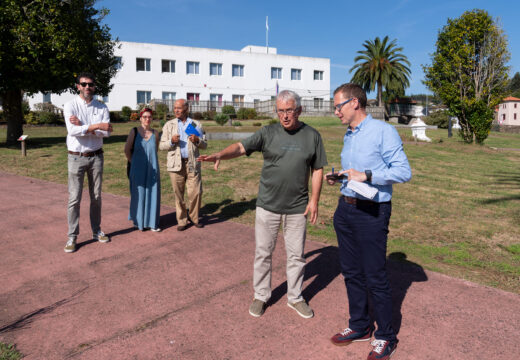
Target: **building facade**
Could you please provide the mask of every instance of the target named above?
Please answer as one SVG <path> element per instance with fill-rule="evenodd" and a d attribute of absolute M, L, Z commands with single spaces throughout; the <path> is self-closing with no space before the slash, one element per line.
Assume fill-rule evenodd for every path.
<path fill-rule="evenodd" d="M 150 103 L 153 99 L 168 100 L 183 98 L 196 102 L 201 101 L 211 101 L 219 105 L 225 102 L 232 102 L 237 105 L 247 102 L 253 103 L 272 99 L 279 91 L 287 89 L 294 90 L 304 99 L 319 103 L 330 99 L 330 59 L 294 56 L 277 54 L 277 49 L 255 46 L 246 46 L 240 51 L 128 42 L 121 41 L 120 48 L 113 50 L 119 61 L 117 74 L 112 80 L 113 88 L 108 96 L 100 99 L 106 103 L 110 110 L 120 110 L 124 106 L 129 106 L 134 109 L 140 104 Z M 32 108 L 35 103 L 50 102 L 60 108 L 75 95 L 67 92 L 60 95 L 39 93 L 28 99 Z"/>
<path fill-rule="evenodd" d="M 520 126 L 520 99 L 511 96 L 505 98 L 498 106 L 497 119 L 499 126 Z"/>

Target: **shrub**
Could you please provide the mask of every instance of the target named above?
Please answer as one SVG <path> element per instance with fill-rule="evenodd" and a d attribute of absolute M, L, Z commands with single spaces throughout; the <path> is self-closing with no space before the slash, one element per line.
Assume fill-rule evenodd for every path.
<path fill-rule="evenodd" d="M 26 123 L 26 124 L 33 125 L 39 124 L 39 117 L 37 113 L 32 111 L 23 117 Z"/>
<path fill-rule="evenodd" d="M 56 113 L 47 111 L 32 111 L 25 115 L 24 118 L 26 123 L 30 125 L 44 125 L 63 124 L 64 120 L 62 116 Z"/>
<path fill-rule="evenodd" d="M 222 114 L 231 115 L 236 115 L 235 110 L 235 108 L 231 105 L 224 105 L 221 110 Z"/>
<path fill-rule="evenodd" d="M 214 120 L 216 115 L 216 111 L 215 110 L 211 110 L 202 113 L 202 116 L 204 120 Z"/>
<path fill-rule="evenodd" d="M 125 119 L 123 120 L 127 120 L 129 119 L 132 112 L 132 109 L 128 106 L 123 106 L 121 110 L 121 118 Z"/>
<path fill-rule="evenodd" d="M 255 122 L 254 121 L 253 126 L 258 126 L 258 127 L 262 125 L 261 122 Z"/>
<path fill-rule="evenodd" d="M 254 108 L 250 108 L 249 110 L 248 108 L 248 119 L 256 119 L 258 115 L 256 110 Z"/>
<path fill-rule="evenodd" d="M 135 112 L 132 112 L 130 115 L 129 119 L 131 120 L 129 121 L 135 121 L 139 120 L 139 114 Z"/>
<path fill-rule="evenodd" d="M 194 112 L 191 117 L 193 119 L 198 120 L 202 120 L 203 118 L 203 116 L 201 112 Z"/>
<path fill-rule="evenodd" d="M 229 120 L 229 116 L 225 114 L 217 114 L 215 117 L 215 121 L 221 126 L 225 125 L 228 120 Z"/>
<path fill-rule="evenodd" d="M 60 109 L 51 103 L 38 103 L 34 105 L 34 107 L 35 111 L 39 111 L 56 113 L 60 113 L 61 111 Z"/>
<path fill-rule="evenodd" d="M 112 122 L 120 122 L 122 120 L 121 117 L 120 112 L 116 111 L 110 111 L 109 114 L 111 123 Z"/>
<path fill-rule="evenodd" d="M 167 105 L 162 103 L 158 103 L 155 108 L 154 114 L 154 118 L 159 119 L 165 119 L 169 111 L 169 109 Z"/>
<path fill-rule="evenodd" d="M 431 112 L 428 116 L 424 117 L 423 120 L 427 125 L 435 125 L 439 128 L 447 129 L 450 117 L 450 116 L 447 111 L 443 111 L 441 110 L 439 111 Z"/>
<path fill-rule="evenodd" d="M 234 121 L 233 124 L 233 126 L 242 126 L 242 123 L 239 121 Z"/>
<path fill-rule="evenodd" d="M 64 120 L 62 116 L 53 112 L 44 111 L 40 111 L 38 115 L 39 115 L 39 120 L 40 124 L 45 125 L 59 124 L 63 124 Z"/>
<path fill-rule="evenodd" d="M 257 113 L 255 109 L 251 108 L 240 108 L 237 112 L 237 118 L 240 119 L 255 119 L 257 115 Z"/>
<path fill-rule="evenodd" d="M 279 120 L 277 119 L 271 119 L 268 123 L 269 125 L 279 123 Z"/>
<path fill-rule="evenodd" d="M 22 111 L 23 115 L 27 115 L 30 111 L 30 106 L 28 101 L 27 100 L 23 100 L 22 103 Z"/>
<path fill-rule="evenodd" d="M 236 113 L 238 119 L 247 119 L 247 108 L 239 108 L 237 112 Z"/>

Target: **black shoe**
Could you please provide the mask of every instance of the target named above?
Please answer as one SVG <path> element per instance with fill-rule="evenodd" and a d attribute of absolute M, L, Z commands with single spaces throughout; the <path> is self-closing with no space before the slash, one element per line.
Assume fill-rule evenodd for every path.
<path fill-rule="evenodd" d="M 185 225 L 178 225 L 177 230 L 178 231 L 183 231 L 187 229 L 187 226 Z"/>

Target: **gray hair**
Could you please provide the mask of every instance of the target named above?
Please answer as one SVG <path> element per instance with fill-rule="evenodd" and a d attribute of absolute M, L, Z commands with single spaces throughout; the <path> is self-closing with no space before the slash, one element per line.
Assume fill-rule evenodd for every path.
<path fill-rule="evenodd" d="M 301 106 L 301 97 L 295 92 L 291 90 L 283 90 L 277 95 L 276 100 L 277 101 L 282 100 L 280 101 L 287 102 L 293 100 L 296 106 L 296 108 L 300 108 Z"/>

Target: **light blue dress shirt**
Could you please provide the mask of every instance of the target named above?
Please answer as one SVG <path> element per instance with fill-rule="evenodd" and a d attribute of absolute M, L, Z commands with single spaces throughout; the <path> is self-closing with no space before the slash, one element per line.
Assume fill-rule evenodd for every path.
<path fill-rule="evenodd" d="M 408 160 L 404 151 L 402 142 L 396 129 L 391 125 L 379 120 L 373 119 L 370 114 L 353 130 L 349 127 L 344 137 L 344 145 L 341 154 L 341 163 L 343 170 L 353 169 L 363 172 L 366 170 L 372 170 L 372 180 L 369 184 L 375 187 L 379 190 L 373 201 L 380 202 L 386 202 L 391 200 L 392 196 L 392 184 L 406 182 L 410 180 L 412 175 L 410 166 Z M 363 199 L 367 199 L 347 188 L 348 180 L 343 180 L 340 190 L 343 195 Z"/>
<path fill-rule="evenodd" d="M 186 132 L 186 127 L 193 122 L 191 118 L 188 117 L 186 121 L 184 123 L 182 120 L 178 119 L 178 129 L 180 137 L 179 142 L 180 150 L 181 152 L 181 156 L 183 159 L 187 159 L 189 155 L 188 154 L 188 137 L 189 137 Z M 197 131 L 201 134 L 201 130 L 200 127 L 196 127 Z M 171 145 L 173 146 L 172 142 Z"/>

